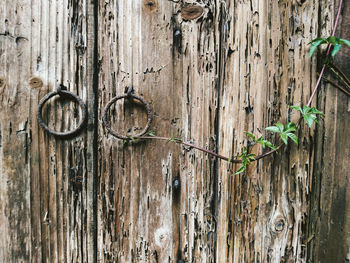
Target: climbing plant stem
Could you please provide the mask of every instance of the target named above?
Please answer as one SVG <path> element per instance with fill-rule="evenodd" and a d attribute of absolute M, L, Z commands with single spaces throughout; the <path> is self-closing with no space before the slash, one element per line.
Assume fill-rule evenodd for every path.
<path fill-rule="evenodd" d="M 321 71 L 316 84 L 311 95 L 307 105 L 309 108 L 315 95 L 318 89 L 324 73 L 326 66 L 326 64 L 325 63 L 322 67 Z M 343 0 L 340 0 L 336 18 L 333 29 L 332 34 L 332 36 L 334 36 L 336 32 L 340 17 L 340 15 L 343 3 Z M 332 46 L 333 45 L 329 44 L 327 50 L 326 57 L 329 57 Z"/>
<path fill-rule="evenodd" d="M 213 151 L 207 149 L 203 147 L 198 146 L 192 143 L 183 141 L 180 139 L 155 136 L 142 136 L 137 139 L 153 139 L 169 141 L 184 145 L 201 151 L 209 154 L 223 160 L 227 161 L 231 163 L 242 163 L 242 160 L 238 159 L 234 156 L 230 158 L 219 154 Z M 319 76 L 315 86 L 306 106 L 309 108 L 320 85 L 321 81 L 324 77 L 323 76 L 327 65 L 325 63 L 322 67 L 321 72 L 317 75 Z M 333 28 L 332 32 L 332 36 L 334 36 L 336 32 L 339 23 L 340 15 L 343 3 L 343 0 L 340 0 L 336 18 Z M 254 157 L 254 161 L 261 159 L 270 155 L 274 153 L 284 145 L 280 144 L 275 149 Z M 327 48 L 326 58 L 328 58 L 332 48 L 331 43 Z M 298 121 L 297 125 L 299 126 L 303 118 L 301 117 Z M 333 66 L 342 76 L 343 73 L 335 67 Z M 348 81 L 348 79 L 344 73 L 344 78 Z"/>

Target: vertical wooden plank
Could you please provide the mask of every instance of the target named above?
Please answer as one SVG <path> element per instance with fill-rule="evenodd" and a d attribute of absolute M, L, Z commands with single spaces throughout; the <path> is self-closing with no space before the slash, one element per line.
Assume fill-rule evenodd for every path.
<path fill-rule="evenodd" d="M 4 262 L 28 262 L 31 257 L 31 229 L 30 225 L 31 211 L 31 204 L 30 199 L 31 193 L 30 182 L 30 171 L 28 167 L 29 162 L 30 138 L 28 123 L 30 118 L 27 113 L 30 106 L 28 98 L 29 90 L 19 83 L 27 83 L 26 67 L 28 61 L 30 61 L 30 35 L 30 21 L 29 16 L 24 14 L 24 10 L 30 10 L 30 4 L 25 1 L 5 1 L 0 8 L 1 17 L 0 30 L 0 77 L 3 79 L 0 92 L 1 110 L 0 120 L 1 124 L 1 131 L 0 156 L 1 158 L 0 175 L 1 184 L 0 189 L 1 211 L 0 226 L 1 230 L 0 245 L 0 259 Z"/>
<path fill-rule="evenodd" d="M 315 68 L 308 56 L 308 41 L 318 36 L 320 5 L 323 13 L 332 10 L 332 6 L 325 5 L 326 1 L 305 1 L 295 7 L 292 1 L 227 1 L 228 19 L 228 35 L 225 51 L 226 58 L 220 108 L 219 135 L 219 151 L 228 156 L 238 154 L 247 141 L 244 131 L 253 132 L 256 136 L 266 135 L 274 141 L 277 140 L 264 132 L 264 128 L 278 122 L 296 121 L 299 116 L 288 109 L 288 105 L 305 105 L 315 82 Z M 307 222 L 306 217 L 309 208 L 307 202 L 310 190 L 310 182 L 313 175 L 313 149 L 314 131 L 309 131 L 305 124 L 299 134 L 299 146 L 290 144 L 273 157 L 269 157 L 253 164 L 246 173 L 234 176 L 232 175 L 239 166 L 235 164 L 229 171 L 227 163 L 220 163 L 218 202 L 218 227 L 217 258 L 218 262 L 305 262 L 307 238 L 304 234 Z M 252 153 L 259 154 L 263 153 L 259 147 L 248 147 Z M 326 23 L 327 28 L 331 29 L 332 23 Z"/>
<path fill-rule="evenodd" d="M 221 6 L 220 1 L 204 1 L 196 2 L 192 1 L 177 6 L 181 11 L 181 16 L 176 17 L 176 30 L 181 30 L 181 44 L 175 57 L 175 80 L 179 79 L 179 85 L 182 89 L 181 117 L 182 135 L 185 141 L 190 141 L 207 149 L 216 150 L 216 130 L 218 99 L 220 69 L 222 61 L 220 51 L 221 37 L 220 32 L 221 28 Z M 180 157 L 181 177 L 180 230 L 180 243 L 181 259 L 186 262 L 215 262 L 216 222 L 215 213 L 216 175 L 214 159 L 199 151 L 183 148 L 183 156 Z M 196 11 L 186 11 L 193 6 L 203 10 L 203 14 L 196 18 Z"/>
<path fill-rule="evenodd" d="M 318 98 L 319 108 L 322 108 L 326 114 L 325 120 L 317 134 L 315 150 L 315 169 L 312 195 L 310 224 L 309 231 L 310 240 L 309 249 L 309 257 L 312 262 L 350 262 L 350 212 L 349 171 L 350 144 L 347 135 L 350 129 L 349 113 L 350 111 L 350 102 L 349 97 L 342 92 L 331 85 L 323 86 Z M 348 25 L 350 20 L 350 5 L 348 1 L 344 1 L 340 26 L 335 35 L 345 39 L 350 39 L 350 33 Z M 350 76 L 349 63 L 350 51 L 347 47 L 342 47 L 341 51 L 337 54 L 334 63 L 343 70 L 346 75 Z M 327 73 L 327 78 L 332 78 L 336 81 L 333 74 Z M 330 33 L 324 29 L 320 32 L 325 35 Z M 340 2 L 336 1 L 335 11 Z M 323 13 L 323 18 L 327 15 Z"/>
<path fill-rule="evenodd" d="M 7 81 L 1 88 L 1 144 L 0 155 L 1 187 L 0 198 L 2 202 L 0 225 L 3 234 L 0 239 L 0 260 L 4 262 L 82 262 L 93 261 L 96 249 L 95 240 L 93 209 L 93 162 L 94 144 L 90 143 L 94 137 L 94 109 L 93 70 L 94 53 L 94 21 L 93 4 L 87 1 L 31 1 L 6 1 L 1 4 L 0 15 L 5 18 L 0 22 L 0 77 Z M 88 132 L 84 132 L 72 140 L 59 140 L 44 132 L 38 125 L 36 114 L 38 102 L 46 93 L 55 90 L 56 86 L 62 83 L 87 103 L 90 115 Z M 69 130 L 75 128 L 79 120 L 77 105 L 57 99 L 51 101 L 44 109 L 44 118 L 54 130 Z"/>
<path fill-rule="evenodd" d="M 133 86 L 136 93 L 141 95 L 150 102 L 154 113 L 154 118 L 151 129 L 159 136 L 174 136 L 193 141 L 208 148 L 215 149 L 215 122 L 218 68 L 218 22 L 220 7 L 217 1 L 193 2 L 197 9 L 193 12 L 186 12 L 187 4 L 181 2 L 147 0 L 143 1 L 102 1 L 99 6 L 99 59 L 101 63 L 99 93 L 99 110 L 102 115 L 102 109 L 113 96 L 124 93 L 125 86 Z M 126 144 L 112 137 L 101 128 L 99 141 L 101 145 L 99 156 L 100 181 L 99 196 L 98 248 L 100 261 L 141 262 L 213 262 L 215 255 L 214 161 L 204 154 L 169 143 L 154 141 Z M 137 130 L 145 124 L 143 113 L 125 102 L 120 102 L 116 108 L 111 110 L 113 128 L 125 133 L 130 129 Z"/>
<path fill-rule="evenodd" d="M 123 142 L 109 136 L 101 128 L 101 150 L 99 156 L 99 167 L 100 171 L 98 241 L 99 260 L 103 262 L 168 262 L 173 260 L 172 203 L 172 185 L 173 175 L 179 174 L 176 165 L 177 154 L 167 147 L 162 147 L 162 142 L 148 142 L 131 145 L 123 145 Z M 150 103 L 155 113 L 154 121 L 152 127 L 157 133 L 176 131 L 169 123 L 174 118 L 171 109 L 176 107 L 177 97 L 172 94 L 177 93 L 172 84 L 171 40 L 172 34 L 170 23 L 172 12 L 172 3 L 160 1 L 110 1 L 99 4 L 99 21 L 101 21 L 99 31 L 99 58 L 101 62 L 100 81 L 100 93 L 99 110 L 101 115 L 103 108 L 112 97 L 118 94 L 124 93 L 125 86 L 134 86 L 135 92 Z M 126 133 L 130 127 L 138 131 L 145 123 L 145 117 L 142 111 L 121 102 L 110 119 L 115 121 L 114 129 L 119 129 L 121 133 Z"/>

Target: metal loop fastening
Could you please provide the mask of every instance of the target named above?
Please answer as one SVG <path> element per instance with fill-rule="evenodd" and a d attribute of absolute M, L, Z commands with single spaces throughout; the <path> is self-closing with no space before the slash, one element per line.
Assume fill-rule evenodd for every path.
<path fill-rule="evenodd" d="M 151 107 L 150 106 L 144 99 L 132 93 L 134 92 L 130 86 L 126 91 L 126 93 L 125 94 L 116 96 L 111 99 L 105 107 L 104 109 L 103 118 L 103 122 L 105 127 L 110 134 L 115 137 L 124 140 L 129 140 L 132 138 L 129 136 L 125 136 L 118 133 L 112 129 L 110 124 L 107 120 L 107 114 L 111 106 L 117 101 L 124 98 L 129 99 L 134 99 L 140 102 L 145 108 L 147 112 L 147 123 L 145 128 L 139 133 L 135 135 L 132 136 L 136 138 L 146 134 L 150 126 L 152 119 Z"/>
<path fill-rule="evenodd" d="M 50 134 L 58 138 L 68 138 L 73 136 L 77 134 L 84 126 L 87 120 L 87 110 L 86 106 L 82 100 L 72 92 L 66 90 L 66 86 L 60 85 L 57 89 L 57 91 L 51 92 L 45 95 L 40 101 L 38 107 L 37 115 L 38 121 L 42 128 Z M 42 110 L 44 105 L 48 100 L 57 95 L 58 95 L 62 98 L 71 100 L 78 103 L 81 109 L 82 113 L 82 117 L 76 129 L 72 130 L 73 131 L 62 132 L 58 132 L 50 129 L 45 123 L 42 118 Z"/>

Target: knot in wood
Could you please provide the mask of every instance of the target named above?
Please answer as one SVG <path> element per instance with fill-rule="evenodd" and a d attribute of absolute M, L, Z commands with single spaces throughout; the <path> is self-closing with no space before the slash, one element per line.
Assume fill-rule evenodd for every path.
<path fill-rule="evenodd" d="M 181 13 L 183 20 L 191 20 L 199 18 L 203 14 L 204 10 L 203 7 L 196 5 L 189 5 L 182 8 Z"/>
<path fill-rule="evenodd" d="M 39 88 L 43 86 L 43 83 L 41 79 L 37 77 L 33 77 L 29 79 L 29 85 L 33 88 Z"/>
<path fill-rule="evenodd" d="M 283 230 L 285 226 L 285 219 L 283 218 L 277 218 L 275 221 L 274 225 L 274 229 L 276 232 L 280 232 L 283 231 Z"/>
<path fill-rule="evenodd" d="M 158 7 L 158 3 L 157 0 L 144 0 L 143 3 L 145 9 L 150 12 L 154 12 L 157 11 Z"/>

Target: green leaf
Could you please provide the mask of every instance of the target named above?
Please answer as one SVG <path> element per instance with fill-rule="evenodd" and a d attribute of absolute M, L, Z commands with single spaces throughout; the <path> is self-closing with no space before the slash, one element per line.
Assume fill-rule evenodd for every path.
<path fill-rule="evenodd" d="M 234 175 L 237 175 L 244 172 L 246 168 L 246 165 L 242 164 L 238 170 L 236 171 Z"/>
<path fill-rule="evenodd" d="M 263 142 L 264 140 L 264 138 L 262 136 L 260 137 L 255 141 L 258 142 Z"/>
<path fill-rule="evenodd" d="M 250 164 L 250 161 L 254 161 L 255 160 L 255 156 L 257 155 L 254 154 L 251 154 L 247 155 L 247 157 L 249 161 Z"/>
<path fill-rule="evenodd" d="M 247 155 L 247 148 L 245 147 L 243 147 L 242 152 L 241 154 L 236 157 L 241 158 L 242 158 Z"/>
<path fill-rule="evenodd" d="M 325 116 L 322 112 L 318 110 L 314 107 L 311 108 L 307 106 L 303 106 L 302 110 L 300 106 L 290 106 L 290 108 L 297 110 L 301 112 L 302 116 L 307 124 L 310 128 L 312 127 L 314 120 L 317 124 L 318 123 L 316 114 L 323 116 Z M 293 130 L 287 130 L 284 132 L 289 132 Z"/>
<path fill-rule="evenodd" d="M 288 141 L 288 137 L 287 134 L 283 133 L 281 133 L 280 136 L 283 142 L 287 145 Z"/>
<path fill-rule="evenodd" d="M 267 147 L 266 146 L 272 149 L 276 149 L 276 148 L 270 141 L 266 140 L 262 137 L 261 137 L 255 142 L 259 143 L 262 147 L 263 148 Z"/>
<path fill-rule="evenodd" d="M 314 107 L 311 108 L 310 107 L 308 113 L 317 114 L 318 114 L 324 117 L 325 115 L 325 114 Z M 308 106 L 303 106 L 306 107 Z"/>
<path fill-rule="evenodd" d="M 303 116 L 303 117 L 309 128 L 313 128 L 312 127 L 314 121 L 317 121 L 317 117 L 314 115 L 310 114 L 306 114 L 304 115 Z"/>
<path fill-rule="evenodd" d="M 289 108 L 300 111 L 302 114 L 303 112 L 303 111 L 301 107 L 299 106 L 289 106 Z"/>
<path fill-rule="evenodd" d="M 182 140 L 180 138 L 176 138 L 174 135 L 170 135 L 170 138 L 166 141 L 170 142 L 169 141 L 176 143 L 182 143 Z"/>
<path fill-rule="evenodd" d="M 275 126 L 272 126 L 265 128 L 265 130 L 277 133 L 279 133 L 283 132 L 284 127 L 283 124 L 279 123 L 275 123 Z"/>
<path fill-rule="evenodd" d="M 278 127 L 279 131 L 279 132 L 283 132 L 284 128 L 284 125 L 280 123 L 275 123 L 275 126 Z"/>
<path fill-rule="evenodd" d="M 149 130 L 148 135 L 154 137 L 155 135 L 156 134 L 152 131 L 150 131 Z"/>
<path fill-rule="evenodd" d="M 262 138 L 261 136 L 257 142 L 258 143 L 263 147 L 261 148 L 265 148 L 266 144 L 266 140 L 262 139 L 261 141 L 260 138 Z"/>
<path fill-rule="evenodd" d="M 340 43 L 340 39 L 337 37 L 333 36 L 329 36 L 327 39 L 327 42 L 330 44 L 336 45 Z"/>
<path fill-rule="evenodd" d="M 249 154 L 247 148 L 248 147 L 243 147 L 241 155 L 236 156 L 242 160 L 242 163 L 240 167 L 236 172 L 235 175 L 243 172 L 250 163 L 255 160 L 255 154 Z"/>
<path fill-rule="evenodd" d="M 309 57 L 311 58 L 316 50 L 317 50 L 318 45 L 312 45 L 309 51 Z"/>
<path fill-rule="evenodd" d="M 325 42 L 328 41 L 324 38 L 316 38 L 314 39 L 310 42 L 307 44 L 312 44 L 316 42 L 319 42 L 321 40 Z"/>
<path fill-rule="evenodd" d="M 289 122 L 289 124 L 288 122 L 284 131 L 285 133 L 289 132 L 293 132 L 297 130 L 297 128 L 294 122 Z"/>
<path fill-rule="evenodd" d="M 331 55 L 334 57 L 339 50 L 340 50 L 341 46 L 341 44 L 336 44 L 333 48 Z"/>
<path fill-rule="evenodd" d="M 270 126 L 270 127 L 265 128 L 265 130 L 276 133 L 280 133 L 280 129 L 279 131 L 278 127 L 274 126 Z"/>
<path fill-rule="evenodd" d="M 287 133 L 286 135 L 290 138 L 297 144 L 298 144 L 298 139 L 296 135 L 292 133 Z"/>
<path fill-rule="evenodd" d="M 345 44 L 346 46 L 350 47 L 350 41 L 345 39 L 339 39 L 339 41 L 341 44 Z"/>
<path fill-rule="evenodd" d="M 266 140 L 265 142 L 266 146 L 267 146 L 273 150 L 277 149 L 276 148 L 276 146 L 275 146 L 270 142 Z"/>
<path fill-rule="evenodd" d="M 318 46 L 322 44 L 327 43 L 327 40 L 323 38 L 318 38 L 314 40 L 309 43 L 312 43 L 312 45 L 309 52 L 309 57 L 313 57 L 312 56 L 316 50 Z"/>
<path fill-rule="evenodd" d="M 251 138 L 255 143 L 256 141 L 256 137 L 254 136 L 255 135 L 249 132 L 245 132 L 245 134 Z"/>

